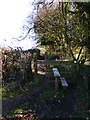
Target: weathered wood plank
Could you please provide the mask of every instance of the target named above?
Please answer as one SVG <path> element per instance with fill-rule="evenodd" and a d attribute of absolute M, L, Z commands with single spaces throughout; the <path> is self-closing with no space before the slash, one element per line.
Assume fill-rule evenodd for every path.
<path fill-rule="evenodd" d="M 60 78 L 62 86 L 64 87 L 68 87 L 68 85 L 64 77 L 62 77 Z"/>
<path fill-rule="evenodd" d="M 52 68 L 55 79 L 55 90 L 58 91 L 59 87 L 59 82 L 57 78 L 58 76 L 60 78 L 61 84 L 63 88 L 67 88 L 68 86 L 68 85 L 64 77 L 61 77 L 61 76 L 57 68 Z"/>
<path fill-rule="evenodd" d="M 54 75 L 54 77 L 60 77 L 61 76 L 57 68 L 52 68 Z"/>
<path fill-rule="evenodd" d="M 58 69 L 56 68 L 52 68 L 53 71 L 58 71 Z"/>

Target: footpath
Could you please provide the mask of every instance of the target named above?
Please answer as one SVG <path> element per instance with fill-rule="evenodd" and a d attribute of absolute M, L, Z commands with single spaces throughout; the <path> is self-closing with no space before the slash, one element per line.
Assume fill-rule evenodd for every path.
<path fill-rule="evenodd" d="M 45 81 L 46 83 L 45 79 L 45 75 L 41 75 L 41 84 L 33 89 L 32 92 L 28 92 L 24 94 L 20 95 L 15 98 L 11 98 L 7 100 L 2 101 L 2 113 L 6 115 L 4 116 L 9 116 L 9 114 L 11 110 L 12 109 L 16 107 L 18 108 L 20 105 L 26 102 L 28 103 L 29 102 L 33 103 L 31 102 L 36 99 L 40 94 L 43 90 L 44 89 Z"/>

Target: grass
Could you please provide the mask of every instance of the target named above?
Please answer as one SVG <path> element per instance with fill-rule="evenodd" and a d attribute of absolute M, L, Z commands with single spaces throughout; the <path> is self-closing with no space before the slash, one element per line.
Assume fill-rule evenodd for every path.
<path fill-rule="evenodd" d="M 35 74 L 34 77 L 36 87 L 37 86 L 40 84 L 41 80 L 40 79 L 40 75 L 39 74 Z"/>
<path fill-rule="evenodd" d="M 53 100 L 55 97 L 56 93 L 55 92 L 55 88 L 49 85 L 46 85 L 42 94 L 41 94 L 39 99 L 41 100 L 48 101 Z"/>
<path fill-rule="evenodd" d="M 51 61 L 53 62 L 48 61 L 46 62 L 49 67 L 49 69 L 53 67 L 59 68 L 58 69 L 62 77 L 65 77 L 67 81 L 68 80 L 69 82 L 76 83 L 78 81 L 77 70 L 77 64 L 75 64 L 71 61 Z"/>
<path fill-rule="evenodd" d="M 36 99 L 30 103 L 31 102 L 28 103 L 26 102 L 22 104 L 19 108 L 16 108 L 12 109 L 10 113 L 11 117 L 13 117 L 16 112 L 19 113 L 22 111 L 23 111 L 24 107 L 25 108 L 33 110 L 37 105 L 39 103 L 43 101 L 46 102 L 52 102 L 56 100 L 60 100 L 60 98 L 64 97 L 70 94 L 72 92 L 68 90 L 67 91 L 63 91 L 63 89 L 59 89 L 59 91 L 57 92 L 55 92 L 55 88 L 50 85 L 51 84 L 46 84 L 44 89 L 42 93 L 41 92 L 40 96 L 36 97 L 38 98 Z"/>
<path fill-rule="evenodd" d="M 57 99 L 57 100 L 63 97 L 67 96 L 71 93 L 73 92 L 69 90 L 70 89 L 65 90 L 59 87 L 59 88 L 58 92 L 55 91 L 55 87 L 50 85 L 50 84 L 47 83 L 44 89 L 44 90 L 40 96 L 39 100 L 40 98 L 40 100 L 49 101 L 53 101 Z"/>
<path fill-rule="evenodd" d="M 81 118 L 87 118 L 88 116 L 88 91 L 86 86 L 84 85 L 79 85 L 77 88 L 77 94 L 78 92 L 77 96 L 76 105 L 76 110 L 74 114 L 74 117 Z"/>
<path fill-rule="evenodd" d="M 17 85 L 17 86 L 13 88 L 13 86 L 9 88 L 9 87 L 5 89 L 3 88 L 2 87 L 3 95 L 3 100 L 9 99 L 12 98 L 16 98 L 14 97 L 21 95 L 19 94 L 24 94 L 25 92 L 29 92 L 33 90 L 34 88 L 38 86 L 41 80 L 40 79 L 40 74 L 39 76 L 38 74 L 34 76 L 34 80 L 31 81 L 24 84 L 26 85 L 22 86 Z M 25 101 L 22 105 L 21 103 L 21 107 L 20 105 L 21 109 L 17 108 L 17 107 L 16 105 L 14 109 L 13 107 L 10 111 L 10 116 L 13 117 L 15 113 L 19 110 L 23 110 L 25 108 L 30 104 L 26 102 Z M 32 105 L 34 104 L 33 102 Z"/>
<path fill-rule="evenodd" d="M 76 105 L 75 107 L 76 109 L 72 117 L 73 118 L 87 118 L 88 116 L 88 83 L 86 77 L 84 80 L 83 76 L 88 76 L 90 74 L 89 72 L 90 70 L 90 66 L 85 65 L 81 65 L 79 69 L 78 70 L 77 72 L 77 65 L 72 62 L 68 61 L 63 62 L 55 61 L 48 61 L 47 63 L 49 67 L 47 68 L 50 69 L 52 67 L 57 67 L 61 74 L 61 76 L 65 77 L 68 83 L 69 82 L 74 84 L 75 82 L 77 85 L 77 89 L 76 87 L 77 94 Z M 67 89 L 65 92 L 64 90 L 60 88 L 58 92 L 58 95 L 55 91 L 55 87 L 50 84 L 47 83 L 45 86 L 45 87 L 43 91 L 37 99 L 36 99 L 31 103 L 26 103 L 22 104 L 20 108 L 15 108 L 11 110 L 11 115 L 14 115 L 15 111 L 17 111 L 21 110 L 21 112 L 23 108 L 27 108 L 32 109 L 36 106 L 38 102 L 43 101 L 52 101 L 60 99 L 61 97 L 68 96 L 71 92 L 72 94 L 72 90 Z M 39 76 L 35 76 L 36 84 L 32 83 L 31 85 L 32 89 L 34 86 L 32 85 L 39 85 L 40 81 L 39 80 Z M 16 88 L 15 89 L 16 94 L 21 94 L 19 93 L 17 93 L 21 91 L 21 93 L 23 92 L 24 91 Z M 29 91 L 30 86 L 30 84 L 28 89 Z M 28 86 L 27 84 L 26 88 L 27 90 L 27 86 Z M 13 95 L 14 97 L 17 95 Z M 8 89 L 10 90 L 9 92 L 12 90 Z M 24 90 L 25 92 L 25 87 Z M 11 93 L 10 94 L 11 96 Z"/>
<path fill-rule="evenodd" d="M 77 66 L 77 64 L 73 64 L 75 63 L 68 61 L 62 62 L 54 61 L 56 62 L 52 61 L 53 62 L 47 61 L 47 64 L 50 66 L 57 67 L 61 74 L 61 76 L 65 77 L 67 81 L 73 83 L 77 83 L 77 94 L 76 107 L 75 105 L 76 109 L 76 110 L 72 117 L 79 118 L 88 118 L 88 108 L 89 104 L 88 101 L 89 103 L 88 98 L 88 90 L 89 92 L 88 87 L 88 80 L 90 79 L 87 79 L 87 76 L 90 75 L 90 66 L 88 65 L 81 65 Z M 86 76 L 86 78 L 82 78 L 85 76 Z M 79 67 L 79 69 L 76 68 Z"/>
<path fill-rule="evenodd" d="M 88 111 L 89 107 L 88 109 L 89 105 L 89 101 L 88 96 L 89 98 L 88 93 L 89 91 L 88 86 L 88 82 L 89 78 L 88 80 L 88 75 L 90 75 L 90 66 L 88 65 L 81 65 L 79 70 L 80 70 L 81 75 L 82 73 L 82 78 L 79 83 L 77 89 L 77 94 L 78 92 L 77 96 L 77 100 L 76 109 L 77 109 L 74 115 L 75 116 L 78 118 L 88 118 L 89 116 L 88 117 L 89 113 Z"/>
<path fill-rule="evenodd" d="M 24 86 L 21 86 L 17 84 L 14 88 L 13 85 L 11 87 L 3 88 L 5 87 L 1 88 L 2 90 L 2 99 L 4 100 L 8 99 L 13 98 L 20 95 L 20 94 L 24 94 L 25 92 L 32 91 L 32 90 L 36 85 L 34 81 L 30 81 L 30 82 L 24 84 Z"/>

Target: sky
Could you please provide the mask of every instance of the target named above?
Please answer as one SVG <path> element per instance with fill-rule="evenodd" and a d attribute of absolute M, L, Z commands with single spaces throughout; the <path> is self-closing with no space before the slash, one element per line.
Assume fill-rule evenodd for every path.
<path fill-rule="evenodd" d="M 17 38 L 22 35 L 23 31 L 24 32 L 22 28 L 26 23 L 27 19 L 28 16 L 32 15 L 33 10 L 34 6 L 31 3 L 35 0 L 0 0 L 0 46 L 4 46 L 7 47 L 5 46 L 18 47 L 16 46 L 21 47 L 24 49 L 28 49 L 33 47 L 36 46 L 35 41 L 34 43 L 31 37 L 27 37 L 26 39 L 21 41 L 22 42 L 19 42 L 15 39 L 12 38 Z M 48 2 L 53 1 L 51 0 L 47 0 Z M 39 1 L 37 0 L 36 0 L 34 1 Z M 44 0 L 40 0 L 42 1 Z M 32 33 L 31 34 L 32 36 Z"/>
<path fill-rule="evenodd" d="M 23 25 L 27 24 L 26 23 L 27 17 L 32 14 L 33 8 L 34 7 L 30 4 L 35 0 L 0 0 L 0 46 L 6 46 L 4 47 L 9 46 L 15 47 L 18 46 L 23 47 L 23 49 L 28 49 L 32 47 L 33 46 L 35 46 L 35 42 L 32 41 L 32 38 L 28 38 L 28 37 L 24 40 L 23 40 L 20 42 L 19 42 L 15 39 L 11 39 L 13 38 L 17 38 L 22 35 L 23 31 L 22 29 Z"/>

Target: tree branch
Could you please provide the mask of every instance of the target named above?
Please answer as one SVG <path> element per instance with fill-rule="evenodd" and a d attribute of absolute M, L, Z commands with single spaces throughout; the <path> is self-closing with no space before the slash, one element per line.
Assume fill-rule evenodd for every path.
<path fill-rule="evenodd" d="M 28 36 L 30 32 L 34 27 L 33 28 L 29 28 L 28 32 L 26 34 L 23 38 L 20 39 L 16 38 L 12 38 L 17 40 L 19 41 L 22 41 L 23 40 Z"/>
<path fill-rule="evenodd" d="M 82 51 L 83 47 L 83 45 L 80 50 L 78 55 L 77 60 L 78 61 Z"/>

